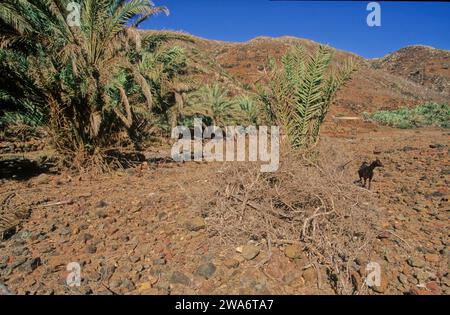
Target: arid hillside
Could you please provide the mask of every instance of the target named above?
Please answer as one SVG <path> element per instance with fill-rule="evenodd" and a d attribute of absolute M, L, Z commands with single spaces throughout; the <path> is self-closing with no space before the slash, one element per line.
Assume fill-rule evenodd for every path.
<path fill-rule="evenodd" d="M 395 75 L 398 75 L 431 89 L 442 93 L 450 97 L 450 51 L 436 49 L 432 47 L 416 45 L 418 46 L 409 46 L 387 55 L 385 57 L 373 60 L 372 63 L 374 67 L 379 68 Z"/>
<path fill-rule="evenodd" d="M 371 112 L 378 109 L 395 108 L 403 106 L 414 106 L 428 101 L 441 102 L 447 102 L 449 98 L 450 69 L 449 71 L 450 52 L 429 47 L 417 46 L 412 46 L 400 50 L 383 58 L 368 60 L 349 52 L 336 50 L 336 62 L 340 63 L 349 58 L 353 58 L 359 65 L 359 70 L 355 75 L 353 81 L 339 93 L 335 105 L 330 112 L 335 115 L 349 115 L 360 114 L 365 111 Z M 260 82 L 264 81 L 265 67 L 269 55 L 279 60 L 290 47 L 297 44 L 304 46 L 308 51 L 320 44 L 310 40 L 292 37 L 281 37 L 277 38 L 259 37 L 244 43 L 235 43 L 207 40 L 193 37 L 191 42 L 180 43 L 196 61 L 196 69 L 192 71 L 196 79 L 200 79 L 204 82 L 218 81 L 227 84 L 232 91 L 242 89 L 252 90 Z"/>

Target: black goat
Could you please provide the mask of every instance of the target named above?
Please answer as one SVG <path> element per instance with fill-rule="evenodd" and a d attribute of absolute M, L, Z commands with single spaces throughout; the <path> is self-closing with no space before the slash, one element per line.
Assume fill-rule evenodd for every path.
<path fill-rule="evenodd" d="M 368 188 L 370 191 L 371 187 L 371 183 L 374 175 L 374 169 L 377 167 L 383 167 L 383 165 L 379 159 L 377 159 L 369 165 L 367 162 L 363 162 L 358 172 L 360 179 L 358 180 L 362 183 L 364 188 L 366 185 L 367 180 L 369 180 L 369 184 Z"/>

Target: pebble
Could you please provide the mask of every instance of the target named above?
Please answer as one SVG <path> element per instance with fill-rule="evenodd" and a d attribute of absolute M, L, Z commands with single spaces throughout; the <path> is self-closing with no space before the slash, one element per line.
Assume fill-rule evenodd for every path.
<path fill-rule="evenodd" d="M 238 268 L 239 266 L 239 261 L 233 258 L 229 258 L 225 260 L 224 263 L 225 266 L 230 269 Z"/>
<path fill-rule="evenodd" d="M 440 258 L 439 260 L 439 255 L 433 254 L 426 254 L 425 256 L 425 260 L 429 262 L 435 263 L 439 262 Z"/>
<path fill-rule="evenodd" d="M 186 227 L 189 231 L 194 232 L 200 231 L 206 227 L 204 219 L 200 217 L 195 217 L 195 218 L 186 222 Z"/>
<path fill-rule="evenodd" d="M 429 278 L 429 274 L 427 272 L 421 271 L 417 271 L 419 272 L 414 273 L 414 277 L 417 279 L 420 284 L 425 283 Z"/>
<path fill-rule="evenodd" d="M 164 265 L 166 264 L 166 260 L 163 258 L 157 258 L 159 259 L 154 259 L 153 262 L 154 265 Z"/>
<path fill-rule="evenodd" d="M 97 204 L 97 208 L 104 208 L 108 206 L 108 203 L 106 201 L 102 200 L 100 200 Z"/>
<path fill-rule="evenodd" d="M 410 266 L 418 268 L 423 268 L 425 265 L 425 261 L 423 259 L 416 257 L 410 257 L 407 261 Z"/>
<path fill-rule="evenodd" d="M 118 280 L 113 280 L 110 284 L 110 288 L 113 289 L 119 288 L 122 284 L 122 281 L 117 279 Z"/>
<path fill-rule="evenodd" d="M 20 266 L 26 262 L 27 261 L 26 258 L 22 257 L 20 257 L 11 264 L 11 269 L 14 269 Z"/>
<path fill-rule="evenodd" d="M 67 228 L 63 228 L 60 232 L 60 235 L 65 236 L 71 234 L 71 230 Z"/>
<path fill-rule="evenodd" d="M 107 217 L 107 215 L 105 211 L 101 210 L 97 210 L 95 213 L 97 217 L 103 219 Z"/>
<path fill-rule="evenodd" d="M 190 286 L 191 282 L 191 280 L 184 274 L 178 271 L 174 271 L 171 276 L 170 279 L 170 283 L 175 284 L 180 284 L 186 286 Z"/>
<path fill-rule="evenodd" d="M 83 240 L 86 244 L 86 242 L 93 239 L 93 236 L 91 234 L 85 233 L 83 236 Z"/>
<path fill-rule="evenodd" d="M 304 279 L 306 283 L 314 283 L 317 279 L 317 274 L 314 268 L 308 268 L 303 272 L 302 276 Z"/>
<path fill-rule="evenodd" d="M 380 285 L 379 286 L 375 285 L 371 287 L 372 290 L 378 293 L 385 293 L 385 292 L 387 288 L 388 281 L 387 281 L 386 277 L 381 277 Z"/>
<path fill-rule="evenodd" d="M 257 257 L 260 252 L 260 250 L 257 246 L 253 245 L 246 245 L 242 247 L 242 256 L 247 260 L 251 260 Z"/>
<path fill-rule="evenodd" d="M 129 291 L 134 291 L 136 288 L 134 284 L 131 280 L 127 279 L 125 279 L 122 283 L 121 287 L 125 288 Z"/>
<path fill-rule="evenodd" d="M 159 222 L 160 221 L 164 221 L 168 219 L 168 214 L 165 212 L 160 212 L 158 215 Z"/>
<path fill-rule="evenodd" d="M 285 248 L 284 252 L 287 257 L 291 259 L 298 259 L 302 257 L 302 250 L 300 246 L 298 245 L 290 245 Z"/>
<path fill-rule="evenodd" d="M 205 263 L 207 264 L 203 264 L 198 268 L 197 273 L 198 274 L 201 276 L 202 276 L 207 279 L 211 278 L 215 272 L 216 270 L 216 266 L 212 263 Z"/>
<path fill-rule="evenodd" d="M 403 274 L 399 274 L 398 279 L 403 285 L 407 285 L 408 283 L 408 278 L 407 276 Z"/>
<path fill-rule="evenodd" d="M 88 245 L 86 249 L 87 253 L 91 254 L 95 254 L 97 250 L 97 248 L 93 245 Z"/>

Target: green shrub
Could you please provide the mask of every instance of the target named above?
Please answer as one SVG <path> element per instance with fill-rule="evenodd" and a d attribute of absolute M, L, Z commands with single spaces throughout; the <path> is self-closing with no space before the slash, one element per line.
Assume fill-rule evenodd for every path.
<path fill-rule="evenodd" d="M 363 114 L 364 117 L 377 122 L 381 124 L 397 128 L 407 129 L 428 126 L 437 126 L 443 128 L 450 128 L 450 104 L 445 104 L 428 103 L 412 108 L 402 108 L 390 111 L 388 110 L 379 111 L 372 114 Z"/>

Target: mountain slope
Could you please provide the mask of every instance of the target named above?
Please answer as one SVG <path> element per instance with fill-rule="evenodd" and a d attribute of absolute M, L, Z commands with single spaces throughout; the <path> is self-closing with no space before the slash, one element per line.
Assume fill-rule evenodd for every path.
<path fill-rule="evenodd" d="M 450 90 L 448 86 L 450 79 L 450 70 L 447 69 L 450 62 L 448 51 L 414 45 L 380 59 L 367 60 L 352 53 L 335 49 L 336 55 L 335 63 L 341 63 L 352 57 L 359 65 L 359 69 L 350 83 L 338 95 L 335 104 L 331 110 L 331 114 L 360 114 L 365 111 L 371 112 L 380 109 L 397 108 L 403 106 L 413 106 L 431 101 L 436 102 L 448 102 Z M 211 83 L 217 81 L 226 85 L 234 94 L 243 89 L 254 90 L 256 84 L 264 80 L 264 74 L 267 57 L 271 56 L 279 60 L 292 45 L 300 44 L 309 52 L 320 44 L 310 40 L 286 36 L 277 38 L 259 37 L 243 43 L 237 43 L 208 40 L 192 36 L 192 42 L 176 42 L 184 47 L 198 69 L 193 71 L 200 83 Z M 410 73 L 422 68 L 424 74 L 419 81 L 417 76 Z"/>
<path fill-rule="evenodd" d="M 373 66 L 393 74 L 401 76 L 407 79 L 431 89 L 445 94 L 450 97 L 450 51 L 437 49 L 432 47 L 416 45 L 403 48 L 382 58 L 376 59 L 372 61 Z"/>

